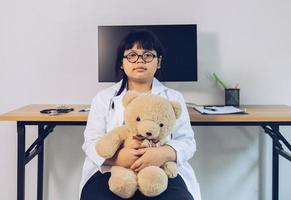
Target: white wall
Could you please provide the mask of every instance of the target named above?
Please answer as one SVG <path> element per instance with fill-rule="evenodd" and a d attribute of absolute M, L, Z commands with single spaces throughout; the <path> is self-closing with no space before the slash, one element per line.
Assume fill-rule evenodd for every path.
<path fill-rule="evenodd" d="M 291 81 L 289 77 L 291 73 L 291 34 L 290 17 L 291 2 L 287 0 L 242 0 L 238 1 L 224 0 L 219 1 L 201 0 L 197 1 L 183 0 L 170 2 L 165 0 L 132 1 L 128 0 L 120 1 L 107 0 L 103 1 L 56 1 L 17 0 L 11 1 L 0 0 L 0 113 L 28 104 L 37 103 L 89 103 L 96 92 L 111 84 L 99 84 L 97 80 L 97 43 L 96 26 L 111 24 L 151 24 L 198 23 L 199 82 L 189 83 L 170 83 L 166 85 L 181 91 L 185 96 L 186 100 L 198 103 L 223 103 L 223 93 L 209 78 L 209 73 L 216 72 L 229 84 L 240 83 L 242 104 L 284 104 L 291 105 Z M 270 140 L 258 128 L 252 127 L 245 128 L 237 127 L 194 127 L 199 151 L 191 161 L 201 184 L 202 195 L 205 200 L 219 199 L 252 200 L 259 199 L 270 200 L 271 178 L 270 174 L 271 156 Z M 77 199 L 79 182 L 84 156 L 81 150 L 83 127 L 59 127 L 46 139 L 45 192 L 45 200 Z M 16 199 L 16 128 L 14 122 L 0 122 L 0 150 L 2 157 L 0 168 L 0 199 Z M 288 199 L 291 195 L 288 182 L 291 176 L 291 164 L 280 158 L 280 199 Z M 31 200 L 36 199 L 36 164 L 35 160 L 26 167 L 26 197 Z M 36 127 L 31 127 L 26 135 L 28 146 L 36 137 Z M 291 131 L 291 128 L 283 128 L 284 134 Z"/>

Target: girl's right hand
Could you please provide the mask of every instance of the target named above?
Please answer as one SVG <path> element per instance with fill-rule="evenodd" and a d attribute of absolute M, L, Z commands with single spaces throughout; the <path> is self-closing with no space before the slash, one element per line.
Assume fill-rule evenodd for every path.
<path fill-rule="evenodd" d="M 115 153 L 114 157 L 111 158 L 106 160 L 104 164 L 106 165 L 115 166 L 120 166 L 128 168 L 142 155 L 138 149 L 140 148 L 142 141 L 137 139 L 134 139 L 133 137 L 131 138 L 127 138 L 124 142 L 123 147 Z"/>
<path fill-rule="evenodd" d="M 126 148 L 126 147 L 121 149 L 116 153 L 113 165 L 120 166 L 127 168 L 130 168 L 135 161 L 144 153 L 136 149 L 130 148 Z"/>

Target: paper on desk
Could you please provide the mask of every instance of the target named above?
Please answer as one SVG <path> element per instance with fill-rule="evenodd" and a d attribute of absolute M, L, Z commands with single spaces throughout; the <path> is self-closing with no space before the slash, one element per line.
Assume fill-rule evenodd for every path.
<path fill-rule="evenodd" d="M 203 114 L 208 114 L 212 115 L 221 114 L 240 114 L 245 113 L 244 111 L 240 109 L 233 106 L 193 106 L 194 109 Z"/>

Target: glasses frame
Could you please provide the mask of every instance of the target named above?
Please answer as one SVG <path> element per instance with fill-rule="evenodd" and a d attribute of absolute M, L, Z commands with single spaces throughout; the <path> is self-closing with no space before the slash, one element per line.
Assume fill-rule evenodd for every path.
<path fill-rule="evenodd" d="M 157 59 L 157 55 L 156 55 L 153 53 L 149 51 L 147 51 L 142 54 L 141 55 L 137 53 L 133 52 L 128 53 L 127 55 L 123 56 L 123 58 L 126 58 L 128 62 L 132 63 L 136 63 L 139 59 L 140 57 L 145 63 L 149 63 L 152 62 L 156 57 Z M 142 57 L 146 54 L 147 54 L 149 53 L 153 56 L 152 60 L 148 61 L 147 61 Z M 130 61 L 128 57 L 130 54 L 135 54 L 137 55 L 137 59 L 134 61 Z"/>

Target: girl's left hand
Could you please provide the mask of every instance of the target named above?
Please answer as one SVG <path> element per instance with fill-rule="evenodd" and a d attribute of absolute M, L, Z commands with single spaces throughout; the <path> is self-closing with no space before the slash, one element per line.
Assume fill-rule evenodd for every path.
<path fill-rule="evenodd" d="M 175 150 L 168 146 L 164 146 L 160 147 L 144 148 L 137 150 L 142 152 L 140 152 L 140 154 L 144 154 L 132 164 L 131 169 L 136 172 L 138 172 L 144 168 L 148 166 L 158 166 L 158 167 L 162 166 L 165 162 L 170 161 L 175 161 L 176 157 L 175 159 L 176 154 Z"/>

